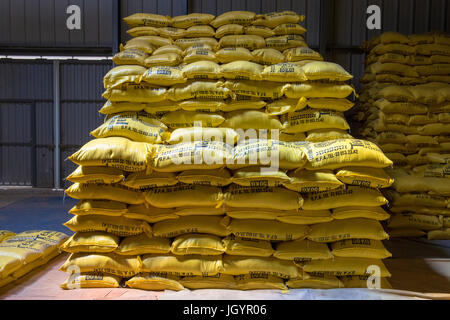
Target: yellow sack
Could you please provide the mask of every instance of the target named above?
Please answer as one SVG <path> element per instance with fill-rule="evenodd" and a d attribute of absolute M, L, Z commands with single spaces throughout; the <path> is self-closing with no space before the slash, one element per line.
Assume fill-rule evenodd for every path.
<path fill-rule="evenodd" d="M 232 100 L 228 102 L 223 106 L 222 111 L 227 112 L 229 112 L 239 110 L 257 110 L 262 108 L 267 104 L 265 101 L 249 96 L 236 96 L 236 100 Z"/>
<path fill-rule="evenodd" d="M 171 44 L 169 45 L 165 45 L 158 48 L 153 52 L 153 55 L 157 55 L 169 53 L 174 53 L 180 55 L 180 56 L 183 55 L 183 50 L 179 47 L 177 45 Z"/>
<path fill-rule="evenodd" d="M 299 15 L 295 12 L 286 10 L 287 11 L 272 12 L 264 14 L 256 19 L 253 23 L 255 25 L 261 25 L 266 26 L 270 28 L 274 28 L 279 25 L 284 24 L 296 24 L 300 22 L 304 21 L 305 17 L 304 15 Z"/>
<path fill-rule="evenodd" d="M 354 206 L 351 207 L 346 207 L 334 208 L 332 211 L 332 217 L 335 219 L 363 218 L 378 220 L 386 220 L 391 216 L 387 212 L 380 207 L 374 207 Z"/>
<path fill-rule="evenodd" d="M 108 100 L 99 111 L 99 113 L 107 115 L 124 112 L 138 112 L 144 110 L 144 109 L 147 105 L 143 103 L 121 102 L 112 102 Z"/>
<path fill-rule="evenodd" d="M 177 105 L 183 110 L 187 111 L 206 112 L 213 112 L 222 111 L 226 105 L 226 103 L 221 99 L 216 100 L 206 99 L 192 99 L 188 100 L 180 101 Z"/>
<path fill-rule="evenodd" d="M 301 169 L 288 173 L 291 180 L 289 184 L 285 184 L 285 188 L 295 191 L 304 193 L 309 192 L 314 192 L 327 191 L 338 188 L 345 185 L 337 179 L 332 170 L 312 171 Z"/>
<path fill-rule="evenodd" d="M 171 186 L 177 184 L 178 182 L 174 173 L 157 172 L 153 172 L 148 174 L 144 171 L 140 172 L 130 173 L 126 178 L 121 184 L 128 188 L 135 189 L 144 189 L 154 187 L 158 187 Z"/>
<path fill-rule="evenodd" d="M 394 181 L 383 169 L 379 168 L 353 167 L 345 167 L 337 170 L 336 176 L 339 180 L 346 184 L 364 186 L 362 187 L 379 188 L 386 188 L 392 185 Z"/>
<path fill-rule="evenodd" d="M 223 127 L 235 129 L 252 129 L 256 130 L 261 129 L 267 129 L 265 130 L 275 129 L 279 130 L 283 128 L 281 123 L 277 116 L 271 116 L 263 111 L 257 110 L 236 110 L 225 114 L 225 121 L 220 125 Z"/>
<path fill-rule="evenodd" d="M 393 172 L 395 181 L 392 186 L 398 192 L 429 192 L 430 194 L 441 195 L 450 195 L 450 185 L 446 178 L 439 178 L 429 177 L 423 178 L 410 175 L 399 175 Z"/>
<path fill-rule="evenodd" d="M 306 64 L 302 66 L 302 68 L 308 80 L 319 80 L 340 81 L 344 81 L 354 78 L 348 72 L 339 65 L 335 63 L 329 62 L 320 61 L 311 62 Z"/>
<path fill-rule="evenodd" d="M 208 276 L 212 276 L 222 272 L 223 270 L 223 265 L 221 256 L 211 256 L 189 255 L 182 256 L 168 255 L 146 255 L 142 256 L 142 266 L 141 270 L 144 272 L 156 272 L 167 273 L 168 275 L 189 276 L 197 275 Z"/>
<path fill-rule="evenodd" d="M 307 235 L 307 239 L 318 242 L 333 242 L 345 239 L 362 238 L 376 240 L 383 240 L 388 239 L 388 235 L 384 230 L 380 222 L 372 219 L 356 218 L 350 219 L 336 220 L 326 223 L 312 225 L 309 234 Z"/>
<path fill-rule="evenodd" d="M 438 134 L 445 135 L 450 135 L 450 123 L 432 123 L 434 124 L 429 124 L 422 126 L 418 127 L 417 130 L 420 135 L 440 135 Z"/>
<path fill-rule="evenodd" d="M 347 187 L 342 187 L 328 191 L 305 194 L 305 199 L 302 208 L 306 210 L 318 210 L 329 209 L 348 206 L 371 206 L 375 207 L 384 205 L 388 203 L 388 200 L 383 196 L 379 190 L 370 188 L 366 188 L 358 186 L 345 186 Z"/>
<path fill-rule="evenodd" d="M 174 44 L 178 46 L 184 50 L 191 47 L 198 45 L 206 45 L 211 48 L 216 48 L 218 44 L 218 43 L 216 39 L 212 37 L 200 37 L 196 38 L 188 38 L 178 39 L 174 41 Z"/>
<path fill-rule="evenodd" d="M 197 49 L 187 50 L 187 52 L 184 57 L 183 59 L 184 63 L 190 64 L 191 63 L 202 61 L 218 62 L 218 58 L 217 60 L 215 53 L 212 50 L 204 48 L 199 48 Z M 221 77 L 217 77 L 215 78 L 219 78 Z"/>
<path fill-rule="evenodd" d="M 64 251 L 73 253 L 82 252 L 113 252 L 118 247 L 120 242 L 119 237 L 113 234 L 109 234 L 104 232 L 78 232 L 73 235 L 65 242 L 59 248 Z"/>
<path fill-rule="evenodd" d="M 446 45 L 434 43 L 435 44 L 421 44 L 417 45 L 414 47 L 415 51 L 415 54 L 420 55 L 430 56 L 433 55 L 440 55 L 449 56 L 450 54 L 449 55 L 448 45 Z"/>
<path fill-rule="evenodd" d="M 237 170 L 233 172 L 233 176 L 231 180 L 235 184 L 243 186 L 262 187 L 275 187 L 282 186 L 287 183 L 290 183 L 290 178 L 285 172 L 277 170 L 269 170 L 261 171 L 261 167 L 248 167 Z"/>
<path fill-rule="evenodd" d="M 268 274 L 247 274 L 235 276 L 236 285 L 236 289 L 241 290 L 270 290 L 277 289 L 281 290 L 286 291 L 288 290 L 282 278 Z"/>
<path fill-rule="evenodd" d="M 145 198 L 146 202 L 153 206 L 161 208 L 168 208 L 184 206 L 206 206 L 213 207 L 221 205 L 223 199 L 223 195 L 220 188 L 209 186 L 196 185 L 184 185 L 169 187 L 160 187 L 151 189 L 145 193 Z"/>
<path fill-rule="evenodd" d="M 115 168 L 98 166 L 78 166 L 70 175 L 66 177 L 66 180 L 76 183 L 103 183 L 108 184 L 115 183 L 119 182 L 124 179 L 123 171 Z"/>
<path fill-rule="evenodd" d="M 395 53 L 405 55 L 413 55 L 416 50 L 416 54 L 417 52 L 417 47 L 418 46 L 414 47 L 404 44 L 397 43 L 385 44 L 381 44 L 381 43 L 374 47 L 371 52 L 377 55 L 380 55 L 388 53 Z"/>
<path fill-rule="evenodd" d="M 151 55 L 154 50 L 154 46 L 147 41 L 144 40 L 140 38 L 139 39 L 135 38 L 129 41 L 124 45 L 120 44 L 119 50 L 122 52 L 128 52 L 132 54 L 133 55 L 137 53 L 137 52 L 133 50 L 138 50 L 143 52 L 147 54 L 147 56 Z M 116 59 L 122 56 L 115 56 Z M 129 51 L 132 50 L 134 51 Z"/>
<path fill-rule="evenodd" d="M 431 162 L 431 163 L 435 163 L 446 164 L 450 163 L 450 154 L 448 154 L 428 153 L 426 156 L 427 160 Z"/>
<path fill-rule="evenodd" d="M 186 28 L 190 27 L 194 25 L 206 25 L 210 23 L 215 17 L 214 15 L 205 13 L 193 13 L 186 15 L 182 15 L 174 17 L 171 18 L 171 24 L 173 27 L 182 28 Z"/>
<path fill-rule="evenodd" d="M 450 238 L 450 228 L 443 228 L 445 229 L 438 230 L 434 230 L 427 232 L 427 236 L 428 240 L 449 240 Z"/>
<path fill-rule="evenodd" d="M 60 232 L 44 230 L 40 231 L 34 230 L 25 231 L 3 240 L 0 244 L 0 279 L 4 279 L 10 275 L 14 278 L 19 278 L 14 274 L 26 268 L 31 270 L 41 264 L 40 262 L 35 266 L 30 264 L 39 261 L 44 261 L 53 256 L 58 252 L 60 245 L 69 237 L 65 234 Z M 31 265 L 31 268 L 27 268 L 27 265 Z"/>
<path fill-rule="evenodd" d="M 267 104 L 266 109 L 266 113 L 272 116 L 280 115 L 304 109 L 306 106 L 306 99 L 302 98 L 300 99 L 296 99 L 282 98 L 273 101 Z"/>
<path fill-rule="evenodd" d="M 101 95 L 106 99 L 108 99 L 113 102 L 127 101 L 130 102 L 153 102 L 164 101 L 166 93 L 166 88 L 143 83 L 139 84 L 125 83 L 118 87 L 108 89 Z"/>
<path fill-rule="evenodd" d="M 214 37 L 215 35 L 215 30 L 211 27 L 207 25 L 196 25 L 190 27 L 186 29 L 184 37 L 188 38 L 203 37 Z"/>
<path fill-rule="evenodd" d="M 228 11 L 218 16 L 212 21 L 209 24 L 215 28 L 217 28 L 223 25 L 230 24 L 250 25 L 255 19 L 257 15 L 253 12 L 245 11 Z"/>
<path fill-rule="evenodd" d="M 330 110 L 325 110 L 307 109 L 297 111 L 282 115 L 280 119 L 284 126 L 284 132 L 292 133 L 299 132 L 304 132 L 317 129 L 335 129 L 348 130 L 350 127 L 345 118 L 342 112 Z"/>
<path fill-rule="evenodd" d="M 345 257 L 377 259 L 385 259 L 393 256 L 384 246 L 382 242 L 378 240 L 362 239 L 347 239 L 331 243 L 330 245 L 332 254 L 337 257 Z"/>
<path fill-rule="evenodd" d="M 182 72 L 187 79 L 217 79 L 222 77 L 221 68 L 218 64 L 212 61 L 205 61 L 201 61 L 193 62 L 183 67 Z"/>
<path fill-rule="evenodd" d="M 406 136 L 402 133 L 398 132 L 393 132 L 385 131 L 387 132 L 382 132 L 378 134 L 376 138 L 376 142 L 379 144 L 391 144 L 389 143 L 396 144 L 403 144 L 407 142 Z"/>
<path fill-rule="evenodd" d="M 138 142 L 157 143 L 162 143 L 167 127 L 159 120 L 130 113 L 128 114 L 116 115 L 107 120 L 101 125 L 91 132 L 91 135 L 97 138 L 118 137 L 123 137 Z"/>
<path fill-rule="evenodd" d="M 223 25 L 218 28 L 217 29 L 215 33 L 215 37 L 220 39 L 221 38 L 227 35 L 234 35 L 243 34 L 244 32 L 244 28 L 242 25 L 236 24 L 226 24 L 224 25 Z"/>
<path fill-rule="evenodd" d="M 118 66 L 108 71 L 108 72 L 103 78 L 103 83 L 105 88 L 111 88 L 119 86 L 124 83 L 140 83 L 140 76 L 147 70 L 144 67 L 135 65 L 121 65 L 123 66 Z"/>
<path fill-rule="evenodd" d="M 81 273 L 108 273 L 122 277 L 130 277 L 140 272 L 140 268 L 141 262 L 138 255 L 137 257 L 134 256 L 128 257 L 122 256 L 112 253 L 72 253 L 64 264 L 59 269 L 60 271 L 67 272 L 72 271 L 74 267 L 78 267 Z"/>
<path fill-rule="evenodd" d="M 323 243 L 315 242 L 308 240 L 295 240 L 293 241 L 288 241 L 280 242 L 275 245 L 275 251 L 273 255 L 276 258 L 283 260 L 289 260 L 297 262 L 301 262 L 315 260 L 329 259 L 334 258 L 330 251 L 327 245 Z"/>
<path fill-rule="evenodd" d="M 348 110 L 353 107 L 354 103 L 346 99 L 321 98 L 315 98 L 311 99 L 308 99 L 306 103 L 310 108 L 317 109 L 326 109 L 344 112 Z"/>
<path fill-rule="evenodd" d="M 203 185 L 208 186 L 216 186 L 220 187 L 225 186 L 230 184 L 232 180 L 229 171 L 225 168 L 218 169 L 214 169 L 210 170 L 206 169 L 202 170 L 201 169 L 184 171 L 178 174 L 176 178 L 179 182 L 187 184 Z"/>
<path fill-rule="evenodd" d="M 174 209 L 174 213 L 179 216 L 208 215 L 223 216 L 224 212 L 223 208 L 221 207 L 215 208 L 217 207 L 203 207 L 194 206 L 190 207 L 182 207 L 176 208 Z"/>
<path fill-rule="evenodd" d="M 369 276 L 365 275 L 366 276 L 349 276 L 339 277 L 342 282 L 345 288 L 367 288 L 368 286 L 367 281 Z M 381 278 L 380 279 L 380 288 L 383 289 L 392 289 L 392 287 L 388 281 L 385 277 Z"/>
<path fill-rule="evenodd" d="M 443 227 L 447 228 L 450 227 L 450 217 L 443 217 Z"/>
<path fill-rule="evenodd" d="M 180 109 L 180 108 L 176 102 L 168 100 L 164 100 L 159 102 L 147 104 L 145 107 L 144 111 L 148 114 L 153 116 L 160 117 L 170 112 L 176 111 Z"/>
<path fill-rule="evenodd" d="M 189 81 L 185 84 L 180 84 L 172 86 L 167 92 L 167 96 L 172 100 L 176 101 L 199 98 L 200 99 L 225 99 L 234 95 L 230 89 L 223 86 L 223 82 L 211 80 L 209 81 Z"/>
<path fill-rule="evenodd" d="M 241 47 L 245 48 L 249 50 L 254 50 L 265 47 L 266 45 L 265 39 L 263 37 L 256 35 L 250 35 L 247 34 L 243 35 L 227 35 L 221 38 L 218 45 L 220 48 L 233 47 Z"/>
<path fill-rule="evenodd" d="M 181 277 L 176 276 L 168 275 L 164 273 L 141 273 L 133 277 L 125 282 L 126 285 L 131 288 L 138 289 L 154 291 L 171 290 L 175 291 L 179 291 L 184 289 L 183 285 L 179 282 Z"/>
<path fill-rule="evenodd" d="M 309 230 L 309 226 L 288 224 L 269 220 L 245 219 L 231 219 L 231 221 L 227 227 L 230 232 L 237 237 L 241 237 L 264 240 L 277 241 L 287 241 L 301 239 L 305 238 Z"/>
<path fill-rule="evenodd" d="M 196 122 L 201 124 L 201 127 L 216 127 L 222 124 L 226 119 L 219 113 L 193 112 L 191 111 L 179 110 L 172 112 L 168 113 L 161 117 L 161 121 L 169 127 L 172 128 L 179 128 L 194 127 L 196 124 Z"/>
<path fill-rule="evenodd" d="M 233 163 L 228 164 L 227 167 L 233 170 L 254 165 L 278 167 L 281 169 L 291 169 L 302 168 L 306 163 L 306 156 L 303 146 L 294 142 L 286 142 L 274 140 L 252 139 L 248 140 L 242 141 L 236 145 L 233 151 Z"/>
<path fill-rule="evenodd" d="M 331 140 L 342 139 L 353 139 L 353 136 L 352 136 L 346 132 L 348 131 L 337 129 L 317 129 L 309 131 L 308 130 L 305 140 L 309 142 L 322 142 Z"/>
<path fill-rule="evenodd" d="M 70 275 L 66 281 L 59 286 L 63 289 L 86 288 L 118 288 L 120 285 L 121 278 L 114 275 L 94 273 L 90 274 L 74 274 Z"/>
<path fill-rule="evenodd" d="M 310 98 L 345 98 L 354 92 L 354 88 L 347 84 L 320 83 L 301 83 L 297 84 L 291 83 L 293 84 L 287 84 L 283 86 L 282 93 L 286 95 L 289 98 L 299 98 L 303 97 Z"/>
<path fill-rule="evenodd" d="M 75 183 L 65 190 L 65 193 L 69 196 L 76 199 L 94 199 L 113 200 L 122 202 L 130 204 L 139 204 L 144 203 L 144 198 L 141 192 L 133 189 L 130 189 L 119 184 L 110 185 L 108 184 L 85 184 Z"/>
<path fill-rule="evenodd" d="M 183 128 L 175 129 L 170 135 L 170 139 L 166 141 L 170 144 L 187 143 L 194 141 L 224 141 L 228 144 L 233 145 L 239 140 L 239 136 L 235 130 L 230 128 L 223 128 L 221 127 L 217 128 L 195 127 L 189 128 Z"/>
<path fill-rule="evenodd" d="M 406 238 L 410 237 L 415 238 L 421 237 L 427 235 L 427 233 L 421 230 L 417 229 L 403 228 L 399 228 L 401 229 L 389 229 L 389 233 L 391 238 L 399 237 L 402 238 Z"/>
<path fill-rule="evenodd" d="M 377 97 L 379 98 L 383 98 L 389 101 L 394 102 L 412 102 L 415 100 L 414 96 L 411 91 L 411 87 L 409 86 L 393 85 L 392 86 L 388 86 L 383 88 L 378 91 Z M 396 111 L 397 113 L 401 113 L 402 112 Z"/>
<path fill-rule="evenodd" d="M 159 36 L 166 38 L 177 39 L 185 37 L 187 37 L 187 30 L 183 29 L 184 28 L 168 27 L 160 27 L 162 28 L 158 28 Z"/>
<path fill-rule="evenodd" d="M 286 214 L 294 214 L 299 212 L 295 210 L 283 211 L 274 209 L 254 208 L 240 208 L 224 207 L 224 211 L 225 211 L 227 216 L 237 219 L 256 219 L 271 220 L 275 220 L 279 215 Z"/>
<path fill-rule="evenodd" d="M 232 81 L 228 80 L 223 84 L 225 88 L 232 91 L 233 94 L 260 98 L 273 99 L 278 99 L 283 95 L 282 90 L 283 87 L 281 83 L 264 81 L 265 82 L 257 81 Z"/>
<path fill-rule="evenodd" d="M 170 239 L 149 236 L 146 234 L 139 234 L 141 235 L 129 236 L 122 239 L 119 247 L 115 251 L 116 254 L 130 256 L 140 255 L 154 253 L 162 254 L 169 253 L 171 246 Z"/>
<path fill-rule="evenodd" d="M 251 274 L 264 274 L 276 276 L 282 278 L 292 278 L 299 277 L 299 269 L 290 261 L 285 261 L 269 257 L 268 258 L 262 257 L 250 257 L 242 256 L 224 255 L 223 260 L 224 274 L 236 275 Z"/>
<path fill-rule="evenodd" d="M 408 102 L 392 102 L 386 99 L 382 98 L 375 101 L 373 105 L 381 110 L 385 113 L 391 113 L 414 114 L 424 114 L 428 112 L 428 109 L 426 105 L 416 103 Z"/>
<path fill-rule="evenodd" d="M 227 160 L 231 155 L 232 150 L 230 146 L 222 142 L 216 141 L 193 141 L 195 142 L 173 144 L 175 145 L 162 146 L 156 151 L 150 164 L 151 168 L 156 171 L 167 172 L 175 172 L 196 169 L 216 169 L 224 167 Z"/>
<path fill-rule="evenodd" d="M 15 235 L 17 235 L 13 232 L 8 230 L 0 230 L 0 242 L 1 242 L 8 239 L 9 238 L 10 238 Z"/>
<path fill-rule="evenodd" d="M 334 169 L 349 166 L 360 166 L 378 168 L 386 167 L 392 165 L 392 161 L 387 158 L 380 149 L 380 148 L 370 141 L 355 139 L 341 139 L 324 142 L 314 143 L 309 143 L 304 145 L 305 152 L 307 156 L 308 160 L 306 168 L 311 170 L 320 169 Z"/>
<path fill-rule="evenodd" d="M 305 279 L 303 278 L 293 279 L 287 280 L 286 284 L 289 288 L 298 289 L 308 288 L 313 289 L 326 289 L 345 288 L 344 284 L 336 277 L 332 276 L 323 276 L 317 275 L 315 276 L 309 276 Z"/>
<path fill-rule="evenodd" d="M 183 58 L 179 55 L 175 53 L 164 53 L 166 54 L 153 55 L 145 59 L 145 66 L 148 68 L 159 66 L 176 66 L 180 64 L 183 60 Z"/>
<path fill-rule="evenodd" d="M 408 214 L 410 213 L 415 214 L 419 214 L 435 216 L 441 215 L 446 216 L 450 216 L 450 208 L 442 208 L 424 207 L 420 207 L 406 206 L 404 207 L 396 206 L 391 208 L 391 212 L 396 213 L 403 213 Z"/>
<path fill-rule="evenodd" d="M 439 229 L 443 227 L 443 221 L 442 217 L 426 215 L 414 214 L 396 214 L 391 216 L 388 224 L 388 228 L 393 229 L 401 229 L 405 228 L 412 229 L 419 229 L 427 231 L 430 230 L 434 230 Z"/>
<path fill-rule="evenodd" d="M 303 37 L 303 36 L 296 34 L 288 34 L 290 35 L 285 35 L 270 37 L 266 38 L 265 41 L 267 47 L 276 49 L 280 51 L 282 51 L 286 49 L 297 47 L 302 47 L 307 46 L 307 45 Z"/>
<path fill-rule="evenodd" d="M 148 69 L 141 73 L 140 82 L 145 82 L 151 84 L 166 86 L 170 86 L 174 84 L 182 83 L 187 82 L 181 70 L 177 68 L 168 66 L 155 66 Z"/>
<path fill-rule="evenodd" d="M 292 224 L 305 225 L 309 225 L 328 222 L 333 220 L 330 210 L 300 210 L 296 212 L 289 211 L 287 212 L 281 212 L 276 218 L 276 220 L 285 223 Z"/>
<path fill-rule="evenodd" d="M 301 196 L 296 192 L 279 187 L 249 187 L 232 184 L 228 188 L 224 195 L 224 204 L 230 207 L 249 208 L 249 207 L 274 209 L 283 210 L 296 210 L 302 206 L 303 200 Z"/>
<path fill-rule="evenodd" d="M 253 62 L 247 61 L 235 61 L 224 64 L 220 66 L 220 73 L 223 77 L 227 79 L 244 80 L 262 80 L 261 74 L 264 68 L 259 64 Z"/>
<path fill-rule="evenodd" d="M 252 60 L 253 61 L 260 64 L 267 65 L 271 65 L 280 63 L 284 62 L 285 59 L 282 53 L 275 49 L 271 48 L 260 48 L 262 49 L 253 50 L 251 53 L 253 57 Z"/>
<path fill-rule="evenodd" d="M 383 63 L 377 62 L 372 64 L 368 67 L 371 73 L 378 74 L 394 74 L 398 75 L 402 77 L 419 77 L 419 74 L 417 70 L 418 67 L 412 67 L 404 64 L 398 63 Z"/>
<path fill-rule="evenodd" d="M 176 237 L 173 241 L 170 250 L 172 254 L 177 255 L 220 255 L 225 252 L 225 248 L 220 238 L 216 236 L 208 234 L 185 234 Z"/>
<path fill-rule="evenodd" d="M 383 263 L 380 259 L 351 258 L 335 257 L 334 259 L 326 260 L 313 260 L 306 263 L 303 267 L 303 271 L 315 276 L 316 274 L 323 275 L 345 276 L 350 275 L 370 275 L 370 271 L 367 270 L 369 266 L 378 266 L 380 270 L 380 277 L 390 277 L 391 275 Z"/>
<path fill-rule="evenodd" d="M 306 33 L 306 29 L 304 28 L 300 25 L 296 23 L 284 23 L 277 26 L 273 29 L 273 32 L 277 35 L 283 35 L 298 34 L 302 35 L 302 34 Z"/>
<path fill-rule="evenodd" d="M 257 25 L 255 26 L 251 25 L 253 26 L 248 26 L 244 27 L 244 33 L 248 35 L 255 35 L 260 36 L 264 38 L 271 37 L 275 35 L 275 32 L 271 29 L 267 27 L 263 26 L 259 26 Z"/>
<path fill-rule="evenodd" d="M 153 235 L 157 237 L 167 237 L 165 238 L 175 237 L 179 235 L 191 233 L 203 233 L 210 234 L 222 237 L 226 236 L 230 233 L 225 226 L 222 220 L 229 219 L 222 216 L 210 216 L 200 215 L 198 216 L 183 216 L 175 220 L 169 220 L 158 222 L 153 225 Z"/>
<path fill-rule="evenodd" d="M 415 167 L 411 170 L 413 170 L 412 174 L 416 176 L 425 177 L 441 177 L 450 178 L 450 165 L 448 164 L 444 164 L 434 163 L 432 164 Z"/>
<path fill-rule="evenodd" d="M 323 57 L 317 52 L 313 50 L 306 46 L 302 47 L 300 47 L 290 48 L 283 51 L 283 55 L 285 56 L 286 61 L 293 62 L 305 60 L 312 60 L 323 61 Z"/>
<path fill-rule="evenodd" d="M 159 47 L 173 44 L 173 43 L 172 39 L 158 36 L 142 36 L 134 38 L 133 38 L 127 42 L 127 44 L 142 41 L 144 41 L 155 47 Z"/>
<path fill-rule="evenodd" d="M 137 26 L 139 27 L 134 27 L 126 31 L 131 37 L 148 36 L 157 36 L 159 33 L 159 29 L 155 27 L 149 26 Z"/>
<path fill-rule="evenodd" d="M 249 238 L 237 237 L 232 234 L 222 240 L 223 244 L 225 248 L 225 252 L 227 255 L 248 256 L 269 257 L 274 253 L 274 249 L 273 249 L 270 241 L 266 240 L 257 239 Z"/>
<path fill-rule="evenodd" d="M 410 41 L 408 37 L 400 33 L 396 32 L 388 31 L 389 32 L 385 32 L 380 35 L 380 42 L 383 44 L 396 43 L 409 44 Z"/>
<path fill-rule="evenodd" d="M 183 277 L 180 281 L 185 287 L 192 290 L 195 289 L 236 289 L 236 283 L 234 278 L 232 275 L 218 274 L 215 276 L 187 276 Z"/>
<path fill-rule="evenodd" d="M 76 215 L 96 215 L 117 216 L 121 216 L 127 212 L 127 205 L 121 202 L 109 200 L 80 200 L 74 207 L 69 210 L 69 213 Z"/>
<path fill-rule="evenodd" d="M 287 82 L 298 82 L 307 80 L 306 76 L 302 68 L 294 64 L 285 62 L 281 63 L 275 64 L 265 67 L 261 74 L 263 79 L 268 81 Z"/>
<path fill-rule="evenodd" d="M 143 233 L 151 235 L 152 230 L 150 226 L 147 222 L 123 217 L 116 217 L 96 215 L 86 215 L 84 216 L 75 216 L 63 224 L 63 225 L 75 232 L 107 232 L 121 237 L 126 236 L 137 235 Z"/>
<path fill-rule="evenodd" d="M 387 196 L 394 206 L 410 206 L 414 207 L 415 206 L 419 207 L 426 206 L 441 208 L 446 208 L 450 202 L 446 197 L 431 195 L 424 193 L 398 193 L 394 191 L 390 191 Z"/>
<path fill-rule="evenodd" d="M 170 25 L 171 19 L 169 16 L 164 16 L 156 14 L 146 13 L 136 13 L 131 15 L 124 18 L 123 19 L 126 24 L 131 27 L 140 26 L 147 26 L 162 27 Z"/>
<path fill-rule="evenodd" d="M 215 55 L 218 61 L 223 64 L 235 61 L 249 61 L 253 59 L 253 55 L 252 54 L 248 49 L 240 47 L 227 47 L 229 48 L 225 48 L 218 50 L 215 54 Z"/>
<path fill-rule="evenodd" d="M 174 209 L 170 208 L 159 208 L 153 207 L 147 204 L 143 204 L 139 205 L 129 205 L 127 212 L 123 216 L 130 219 L 142 220 L 150 223 L 154 223 L 165 220 L 172 219 L 178 219 L 178 215 L 174 213 Z"/>

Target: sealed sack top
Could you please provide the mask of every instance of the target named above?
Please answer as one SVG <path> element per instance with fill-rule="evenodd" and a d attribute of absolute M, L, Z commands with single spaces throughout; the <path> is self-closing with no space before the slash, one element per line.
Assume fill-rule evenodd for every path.
<path fill-rule="evenodd" d="M 134 14 L 124 18 L 123 19 L 127 25 L 131 27 L 142 26 L 164 27 L 170 25 L 171 20 L 169 16 L 165 16 L 156 14 L 146 13 L 136 13 Z"/>
<path fill-rule="evenodd" d="M 255 13 L 247 11 L 230 11 L 222 14 L 215 18 L 210 24 L 215 28 L 217 28 L 223 25 L 230 24 L 234 24 L 247 25 L 251 24 L 254 19 L 255 19 L 256 15 Z"/>

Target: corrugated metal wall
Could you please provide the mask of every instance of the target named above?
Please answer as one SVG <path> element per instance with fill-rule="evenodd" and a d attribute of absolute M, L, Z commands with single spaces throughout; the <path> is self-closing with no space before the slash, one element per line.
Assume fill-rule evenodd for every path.
<path fill-rule="evenodd" d="M 121 18 L 136 12 L 151 12 L 174 16 L 194 12 L 203 12 L 217 15 L 230 10 L 247 10 L 259 13 L 284 10 L 292 10 L 306 15 L 305 25 L 308 30 L 306 40 L 311 47 L 316 48 L 327 45 L 326 58 L 341 64 L 355 76 L 354 82 L 358 87 L 358 80 L 363 71 L 364 54 L 359 48 L 362 42 L 382 32 L 392 30 L 408 34 L 433 30 L 450 31 L 450 2 L 445 0 L 251 0 L 121 0 L 119 9 Z M 25 61 L 17 60 L 0 60 L 0 184 L 27 185 L 53 187 L 53 63 L 46 60 Z M 26 43 L 45 46 L 71 46 L 110 45 L 108 28 L 111 3 L 118 0 L 0 0 L 0 51 L 7 45 L 20 45 Z M 90 139 L 89 132 L 104 121 L 97 111 L 103 103 L 101 96 L 103 91 L 102 77 L 112 66 L 111 62 L 65 61 L 60 64 L 61 123 L 61 186 L 65 186 L 63 179 L 75 166 L 65 158 Z M 89 20 L 97 20 L 97 26 L 84 30 L 82 35 L 68 37 L 65 27 L 57 30 L 61 23 L 58 8 L 66 8 L 69 3 L 89 8 Z M 371 4 L 378 4 L 382 9 L 382 31 L 371 31 L 366 28 L 366 7 Z M 127 40 L 126 25 L 121 21 L 121 41 Z M 20 20 L 9 18 L 13 16 L 23 17 Z M 43 13 L 40 19 L 36 12 Z"/>
<path fill-rule="evenodd" d="M 0 185 L 30 185 L 38 187 L 53 187 L 54 149 L 53 131 L 54 126 L 53 111 L 53 62 L 45 60 L 0 60 Z M 75 167 L 72 162 L 64 160 L 71 154 L 92 138 L 88 133 L 103 122 L 103 117 L 97 112 L 104 102 L 101 96 L 103 89 L 102 78 L 112 66 L 111 61 L 65 61 L 60 63 L 60 92 L 61 106 L 60 112 L 61 142 L 61 185 L 64 186 L 64 179 Z"/>
<path fill-rule="evenodd" d="M 109 48 L 109 52 L 114 44 L 113 22 L 116 18 L 114 14 L 114 3 L 118 0 L 0 0 L 0 46 L 5 47 L 62 48 Z M 66 21 L 69 16 L 65 11 L 69 5 L 78 5 L 81 10 L 81 30 L 69 30 L 66 26 Z"/>

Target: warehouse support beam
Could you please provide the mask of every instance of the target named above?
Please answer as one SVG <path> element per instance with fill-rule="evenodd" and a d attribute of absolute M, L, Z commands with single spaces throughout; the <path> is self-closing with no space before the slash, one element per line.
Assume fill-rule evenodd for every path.
<path fill-rule="evenodd" d="M 60 180 L 61 165 L 60 156 L 60 61 L 54 59 L 53 64 L 53 97 L 54 111 L 53 113 L 54 131 L 54 189 L 61 189 Z"/>

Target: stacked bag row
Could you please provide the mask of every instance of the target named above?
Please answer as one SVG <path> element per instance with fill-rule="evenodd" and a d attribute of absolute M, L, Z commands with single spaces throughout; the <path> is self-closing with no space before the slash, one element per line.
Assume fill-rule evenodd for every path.
<path fill-rule="evenodd" d="M 22 277 L 38 267 L 46 264 L 61 253 L 59 246 L 68 239 L 67 235 L 60 232 L 44 230 L 40 231 L 36 230 L 25 231 L 17 234 L 7 230 L 0 230 L 0 288 Z"/>
<path fill-rule="evenodd" d="M 197 60 L 179 61 L 180 65 L 122 65 L 110 71 L 104 78 L 107 102 L 100 111 L 107 116 L 105 123 L 91 133 L 95 138 L 68 159 L 80 166 L 67 179 L 74 183 L 65 193 L 81 201 L 69 212 L 75 216 L 65 224 L 76 234 L 62 248 L 72 254 L 61 269 L 65 272 L 75 265 L 82 271 L 77 280 L 81 286 L 119 286 L 122 280 L 129 287 L 151 290 L 198 288 L 261 289 L 367 287 L 368 266 L 379 266 L 382 287 L 390 287 L 385 278 L 391 276 L 381 260 L 391 256 L 381 242 L 389 237 L 379 222 L 390 217 L 381 207 L 388 202 L 378 189 L 390 186 L 393 181 L 382 169 L 393 164 L 374 143 L 353 138 L 348 132 L 349 127 L 342 113 L 354 105 L 347 98 L 354 90 L 346 81 L 352 78 L 341 66 L 328 62 L 306 46 L 292 48 L 290 59 L 299 60 L 300 64 L 271 60 L 264 63 L 242 57 L 250 40 L 241 41 L 237 33 L 234 42 L 222 50 L 228 60 L 219 60 L 221 49 L 217 50 L 206 39 L 193 43 L 184 35 L 167 46 L 189 51 L 204 50 L 205 54 L 192 54 Z M 250 13 L 254 26 L 242 17 L 249 13 L 231 12 L 218 17 L 196 14 L 168 19 L 172 24 L 177 20 L 200 21 L 200 17 L 208 16 L 211 20 L 197 23 L 202 27 L 210 23 L 215 28 L 235 26 L 244 32 L 281 28 L 281 17 L 299 16 L 286 12 L 257 16 Z M 163 33 L 168 25 L 150 25 L 161 38 L 173 40 Z M 282 52 L 266 47 L 268 36 L 263 46 L 251 50 L 262 50 L 268 58 L 271 52 L 284 56 Z M 298 21 L 284 21 L 292 31 L 299 29 Z M 124 20 L 133 28 L 146 29 L 128 18 Z M 215 34 L 223 44 L 227 35 L 218 36 L 218 28 Z M 184 40 L 195 48 L 179 46 Z M 273 20 L 271 26 L 258 25 Z M 107 279 L 106 284 L 97 279 Z"/>
<path fill-rule="evenodd" d="M 360 82 L 366 83 L 360 96 L 359 113 L 355 116 L 362 125 L 359 134 L 376 143 L 394 163 L 396 169 L 389 173 L 395 178 L 395 183 L 386 195 L 390 201 L 393 215 L 388 225 L 392 236 L 417 237 L 426 236 L 430 239 L 449 239 L 450 193 L 448 175 L 450 148 L 450 41 L 449 34 L 431 33 L 407 36 L 394 32 L 387 32 L 367 43 L 366 71 Z"/>

